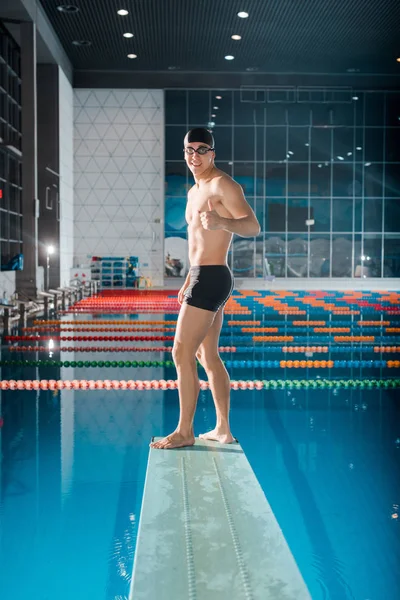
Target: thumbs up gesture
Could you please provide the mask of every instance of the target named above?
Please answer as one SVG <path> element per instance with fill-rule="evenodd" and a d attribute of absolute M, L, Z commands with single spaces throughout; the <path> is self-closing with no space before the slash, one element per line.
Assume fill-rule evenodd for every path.
<path fill-rule="evenodd" d="M 213 208 L 212 203 L 210 199 L 208 199 L 208 204 L 209 210 L 204 212 L 198 211 L 203 228 L 207 230 L 217 230 L 223 228 L 223 220 Z"/>

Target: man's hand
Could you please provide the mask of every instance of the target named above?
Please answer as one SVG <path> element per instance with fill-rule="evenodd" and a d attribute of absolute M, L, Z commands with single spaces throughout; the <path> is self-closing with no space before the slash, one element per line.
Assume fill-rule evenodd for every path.
<path fill-rule="evenodd" d="M 210 200 L 208 200 L 209 211 L 202 212 L 198 211 L 203 228 L 207 230 L 214 230 L 223 229 L 223 218 L 213 209 L 212 204 Z"/>

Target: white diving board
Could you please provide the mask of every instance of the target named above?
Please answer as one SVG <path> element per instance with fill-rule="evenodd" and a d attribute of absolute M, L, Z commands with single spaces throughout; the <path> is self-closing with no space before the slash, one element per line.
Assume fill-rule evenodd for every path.
<path fill-rule="evenodd" d="M 150 449 L 129 600 L 310 600 L 312 599 L 270 506 L 240 445 L 226 445 L 198 439 L 193 447 L 170 450 Z"/>

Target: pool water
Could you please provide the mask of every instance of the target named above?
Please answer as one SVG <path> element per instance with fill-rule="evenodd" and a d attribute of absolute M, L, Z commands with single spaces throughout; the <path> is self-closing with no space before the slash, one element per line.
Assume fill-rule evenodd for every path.
<path fill-rule="evenodd" d="M 149 445 L 152 436 L 168 434 L 175 428 L 178 416 L 177 391 L 68 390 L 2 391 L 1 398 L 0 596 L 6 600 L 124 600 L 128 598 Z M 268 389 L 231 391 L 231 424 L 270 503 L 314 600 L 394 600 L 400 597 L 400 401 L 398 389 L 339 388 Z M 301 369 L 247 365 L 243 361 L 288 359 L 279 348 L 274 352 L 240 351 L 240 336 L 236 331 L 230 334 L 237 365 L 228 367 L 233 380 L 348 379 L 397 377 L 397 369 L 360 364 L 360 360 L 388 360 L 388 355 L 362 352 L 359 343 L 340 357 L 357 364 L 327 369 Z M 127 376 L 127 367 L 63 367 L 3 365 L 0 379 L 176 379 L 172 366 L 138 367 Z M 133 360 L 170 361 L 172 356 L 166 352 L 148 352 L 140 356 L 127 353 L 71 353 L 54 350 L 51 359 L 63 361 Z M 210 390 L 201 390 L 195 422 L 196 435 L 214 427 L 214 412 Z M 12 342 L 3 341 L 1 360 L 49 360 L 49 352 L 11 352 Z M 176 315 L 151 315 L 155 319 L 176 319 Z M 338 358 L 330 348 L 325 360 Z M 272 317 L 266 315 L 261 325 L 267 326 Z M 85 342 L 74 342 L 68 344 L 82 347 Z M 232 355 L 223 354 L 224 360 L 233 360 Z M 149 348 L 152 342 L 138 342 Z"/>

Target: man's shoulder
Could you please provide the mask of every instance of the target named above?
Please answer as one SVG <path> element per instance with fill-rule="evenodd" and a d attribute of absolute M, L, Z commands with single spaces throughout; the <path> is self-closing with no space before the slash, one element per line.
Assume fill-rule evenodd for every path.
<path fill-rule="evenodd" d="M 225 190 L 230 190 L 239 186 L 239 185 L 231 176 L 226 173 L 222 171 L 218 171 L 213 179 L 213 184 L 220 189 Z"/>

